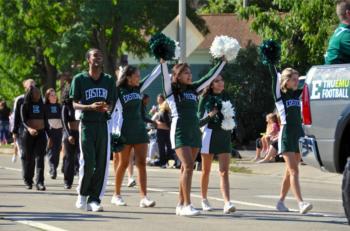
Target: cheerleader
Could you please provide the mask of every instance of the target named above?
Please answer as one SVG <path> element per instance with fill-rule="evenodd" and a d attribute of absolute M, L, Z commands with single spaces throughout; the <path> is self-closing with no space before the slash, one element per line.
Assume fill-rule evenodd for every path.
<path fill-rule="evenodd" d="M 141 113 L 142 101 L 141 93 L 153 82 L 160 73 L 160 66 L 158 66 L 153 70 L 151 74 L 140 81 L 140 72 L 136 67 L 128 65 L 121 70 L 117 83 L 118 95 L 114 113 L 112 115 L 112 134 L 119 134 L 124 139 L 124 148 L 119 152 L 114 154 L 114 162 L 118 166 L 114 166 L 116 170 L 115 191 L 111 201 L 114 204 L 118 206 L 127 206 L 121 195 L 121 187 L 125 172 L 129 164 L 132 149 L 134 150 L 135 162 L 139 172 L 138 177 L 138 183 L 140 190 L 141 200 L 139 204 L 140 207 L 155 207 L 156 202 L 147 198 L 147 180 L 146 165 L 147 149 L 149 141 L 144 121 Z"/>
<path fill-rule="evenodd" d="M 181 169 L 179 191 L 179 201 L 176 210 L 176 215 L 187 216 L 194 216 L 199 214 L 199 211 L 192 206 L 190 197 L 193 171 L 194 164 L 201 145 L 201 135 L 199 121 L 197 116 L 198 104 L 197 94 L 211 83 L 219 74 L 223 68 L 226 62 L 224 59 L 212 68 L 207 75 L 192 83 L 192 75 L 189 65 L 185 63 L 176 64 L 172 70 L 172 77 L 169 73 L 167 63 L 162 59 L 160 59 L 162 69 L 164 90 L 164 94 L 171 110 L 172 116 L 171 133 L 171 138 L 172 148 L 175 149 L 177 155 L 182 164 Z"/>
<path fill-rule="evenodd" d="M 224 127 L 223 125 L 224 116 L 221 110 L 223 106 L 223 102 L 230 102 L 230 98 L 224 91 L 224 81 L 223 77 L 219 75 L 214 80 L 204 91 L 200 98 L 199 105 L 198 116 L 200 119 L 200 125 L 203 131 L 202 140 L 201 156 L 202 160 L 201 190 L 202 200 L 202 207 L 203 211 L 209 211 L 213 210 L 208 201 L 207 195 L 211 166 L 214 156 L 218 157 L 219 164 L 220 182 L 220 186 L 224 201 L 224 206 L 223 210 L 224 214 L 228 214 L 236 210 L 235 206 L 230 201 L 229 170 L 230 159 L 232 147 L 231 142 L 231 132 L 235 125 L 232 116 L 230 120 L 231 123 L 229 127 Z M 233 114 L 233 108 L 232 108 L 231 114 Z"/>
<path fill-rule="evenodd" d="M 23 143 L 23 153 L 22 158 L 26 160 L 23 163 L 23 176 L 25 183 L 27 189 L 32 189 L 33 180 L 34 174 L 34 170 L 36 167 L 36 186 L 37 190 L 42 191 L 46 190 L 44 183 L 44 160 L 45 152 L 47 141 L 46 136 L 50 137 L 49 129 L 46 112 L 44 105 L 41 99 L 41 95 L 39 89 L 35 87 L 31 87 L 29 91 L 26 94 L 20 111 L 22 123 L 25 129 L 24 130 L 22 141 Z M 51 142 L 49 137 L 48 142 L 48 146 L 51 147 Z"/>
<path fill-rule="evenodd" d="M 49 88 L 45 94 L 45 109 L 47 114 L 52 143 L 52 145 L 47 151 L 50 169 L 49 172 L 52 179 L 56 179 L 57 175 L 57 169 L 59 162 L 60 154 L 62 143 L 62 131 L 61 110 L 61 106 L 58 102 L 57 96 L 55 91 L 53 88 Z"/>
<path fill-rule="evenodd" d="M 279 135 L 278 153 L 282 154 L 285 161 L 286 167 L 285 174 L 282 183 L 280 195 L 280 199 L 276 206 L 276 210 L 286 212 L 290 210 L 284 204 L 285 198 L 291 186 L 294 195 L 298 201 L 300 214 L 305 214 L 313 208 L 312 204 L 303 201 L 299 181 L 299 165 L 301 158 L 298 142 L 300 137 L 304 137 L 301 118 L 300 97 L 302 93 L 302 89 L 298 88 L 299 80 L 299 73 L 295 70 L 291 68 L 285 68 L 280 76 L 273 65 L 268 65 L 273 78 L 273 92 L 275 103 L 281 119 L 281 127 Z"/>
<path fill-rule="evenodd" d="M 63 143 L 64 157 L 63 162 L 64 184 L 64 189 L 71 189 L 75 173 L 76 165 L 76 161 L 78 157 L 80 152 L 79 143 L 79 120 L 76 120 L 75 115 L 75 111 L 73 107 L 72 101 L 69 97 L 69 86 L 64 89 L 62 97 L 62 115 L 63 129 Z"/>

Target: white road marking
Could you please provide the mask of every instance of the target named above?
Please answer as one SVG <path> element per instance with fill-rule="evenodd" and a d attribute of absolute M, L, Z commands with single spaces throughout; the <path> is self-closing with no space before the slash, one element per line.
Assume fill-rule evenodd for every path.
<path fill-rule="evenodd" d="M 342 200 L 336 199 L 331 199 L 315 198 L 302 198 L 306 201 L 310 201 L 325 202 L 329 202 L 342 203 Z M 256 197 L 262 198 L 273 199 L 279 199 L 279 196 L 271 195 L 257 195 Z M 286 200 L 295 200 L 295 198 L 291 197 L 286 197 Z"/>
<path fill-rule="evenodd" d="M 50 225 L 49 225 L 42 223 L 30 220 L 23 219 L 19 219 L 12 217 L 4 217 L 4 219 L 9 220 L 22 224 L 26 225 L 43 230 L 50 231 L 67 231 L 67 230 Z M 36 216 L 35 218 L 37 218 Z"/>

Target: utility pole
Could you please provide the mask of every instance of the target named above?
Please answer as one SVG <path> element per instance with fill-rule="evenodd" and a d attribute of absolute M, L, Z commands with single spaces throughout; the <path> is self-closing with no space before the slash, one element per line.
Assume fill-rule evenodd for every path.
<path fill-rule="evenodd" d="M 244 8 L 248 6 L 248 0 L 243 0 L 243 6 Z"/>
<path fill-rule="evenodd" d="M 179 43 L 181 51 L 179 62 L 182 63 L 186 62 L 186 0 L 179 0 L 179 39 Z"/>

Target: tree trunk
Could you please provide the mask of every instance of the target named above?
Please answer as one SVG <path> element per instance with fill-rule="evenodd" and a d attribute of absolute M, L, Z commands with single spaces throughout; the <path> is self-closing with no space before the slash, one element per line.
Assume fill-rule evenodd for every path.
<path fill-rule="evenodd" d="M 52 65 L 47 57 L 44 57 L 44 62 L 46 74 L 46 84 L 44 85 L 44 89 L 46 92 L 46 89 L 51 88 L 57 89 L 56 88 L 57 70 L 55 66 Z"/>
<path fill-rule="evenodd" d="M 110 74 L 110 75 L 115 77 L 115 71 L 117 66 L 118 50 L 119 46 L 120 48 L 120 40 L 121 40 L 120 36 L 122 29 L 122 25 L 120 20 L 116 20 L 116 22 L 113 27 L 112 30 L 112 35 L 110 39 L 106 37 L 105 28 L 101 27 L 97 28 L 93 30 L 93 41 L 97 44 L 93 44 L 102 51 L 104 60 L 104 72 Z"/>

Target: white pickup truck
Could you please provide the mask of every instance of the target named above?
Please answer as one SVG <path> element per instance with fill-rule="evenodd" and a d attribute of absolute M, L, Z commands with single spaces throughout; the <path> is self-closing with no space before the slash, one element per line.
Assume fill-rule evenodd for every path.
<path fill-rule="evenodd" d="M 347 160 L 350 156 L 350 64 L 341 64 L 337 65 L 331 65 L 313 66 L 309 71 L 306 76 L 302 99 L 302 113 L 305 136 L 299 140 L 299 144 L 303 160 L 310 165 L 320 167 L 322 170 L 339 173 L 344 173 L 344 177 L 342 189 L 343 195 L 343 205 L 350 224 L 350 160 L 347 166 Z"/>

